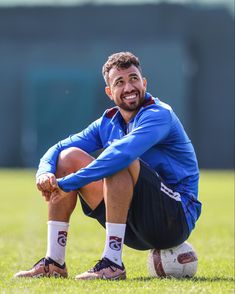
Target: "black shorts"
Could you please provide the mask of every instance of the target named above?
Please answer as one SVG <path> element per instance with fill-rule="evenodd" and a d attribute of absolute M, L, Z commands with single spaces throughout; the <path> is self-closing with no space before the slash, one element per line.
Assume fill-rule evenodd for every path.
<path fill-rule="evenodd" d="M 163 184 L 160 178 L 154 170 L 144 162 L 140 161 L 140 172 L 138 180 L 134 189 L 134 193 L 128 214 L 126 230 L 124 243 L 129 247 L 139 250 L 145 250 L 154 248 L 159 249 L 171 248 L 180 244 L 186 240 L 189 235 L 189 231 L 180 199 L 179 194 L 174 192 Z M 103 200 L 93 212 L 80 196 L 80 199 L 83 211 L 87 216 L 97 219 L 102 226 L 105 227 L 105 204 Z"/>

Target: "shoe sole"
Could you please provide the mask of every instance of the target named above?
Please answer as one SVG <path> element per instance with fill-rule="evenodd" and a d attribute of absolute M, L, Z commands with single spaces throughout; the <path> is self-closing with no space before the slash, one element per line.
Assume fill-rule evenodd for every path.
<path fill-rule="evenodd" d="M 114 277 L 112 277 L 108 278 L 104 276 L 102 277 L 94 277 L 94 276 L 79 278 L 80 277 L 75 277 L 75 280 L 125 280 L 126 278 L 126 274 L 121 274 L 121 275 Z"/>

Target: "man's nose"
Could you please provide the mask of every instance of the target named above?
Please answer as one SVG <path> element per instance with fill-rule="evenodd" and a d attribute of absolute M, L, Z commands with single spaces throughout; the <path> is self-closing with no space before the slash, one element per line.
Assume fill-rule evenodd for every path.
<path fill-rule="evenodd" d="M 124 88 L 124 92 L 131 92 L 134 88 L 132 84 L 128 82 L 126 84 L 125 82 Z"/>

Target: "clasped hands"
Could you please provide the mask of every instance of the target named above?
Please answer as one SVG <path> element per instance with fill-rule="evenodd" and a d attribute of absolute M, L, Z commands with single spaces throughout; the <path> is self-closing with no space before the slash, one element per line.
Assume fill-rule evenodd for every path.
<path fill-rule="evenodd" d="M 53 203 L 57 203 L 68 195 L 69 194 L 65 192 L 59 188 L 55 175 L 51 173 L 46 173 L 37 177 L 36 182 L 37 187 L 39 191 L 41 191 L 43 198 L 44 196 L 46 201 L 50 201 Z"/>

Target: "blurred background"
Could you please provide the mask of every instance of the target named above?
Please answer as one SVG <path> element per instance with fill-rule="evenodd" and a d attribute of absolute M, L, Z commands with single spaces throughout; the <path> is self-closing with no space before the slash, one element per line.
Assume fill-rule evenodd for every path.
<path fill-rule="evenodd" d="M 79 131 L 103 113 L 104 109 L 112 106 L 104 91 L 105 84 L 102 77 L 101 69 L 109 54 L 120 51 L 131 51 L 139 57 L 142 64 L 143 73 L 148 78 L 148 91 L 171 105 L 180 118 L 195 147 L 201 168 L 216 169 L 232 169 L 234 164 L 234 0 L 199 0 L 157 1 L 105 0 L 0 0 L 0 167 L 36 167 L 39 159 L 48 148 L 59 140 Z"/>

